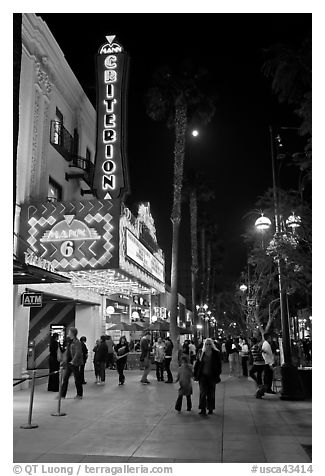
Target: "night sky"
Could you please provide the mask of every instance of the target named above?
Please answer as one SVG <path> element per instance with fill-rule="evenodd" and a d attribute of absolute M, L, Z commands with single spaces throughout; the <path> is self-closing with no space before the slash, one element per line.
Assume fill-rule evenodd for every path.
<path fill-rule="evenodd" d="M 263 54 L 262 49 L 277 43 L 298 44 L 311 30 L 311 14 L 86 14 L 40 14 L 46 22 L 64 53 L 69 64 L 94 106 L 96 98 L 94 57 L 100 45 L 105 42 L 105 35 L 115 34 L 117 39 L 129 53 L 131 58 L 129 92 L 128 123 L 128 155 L 131 191 L 127 204 L 135 213 L 137 202 L 149 200 L 156 223 L 159 243 L 165 252 L 169 264 L 171 245 L 171 222 L 173 154 L 174 132 L 161 123 L 153 122 L 145 115 L 145 93 L 152 84 L 152 74 L 157 66 L 190 57 L 197 59 L 208 68 L 217 92 L 216 113 L 211 123 L 207 126 L 196 125 L 200 132 L 199 137 L 195 138 L 188 134 L 186 152 L 186 168 L 199 168 L 215 192 L 215 200 L 210 207 L 213 218 L 218 225 L 219 235 L 224 244 L 223 269 L 224 282 L 227 283 L 238 276 L 245 265 L 246 251 L 241 236 L 245 231 L 244 215 L 254 208 L 255 201 L 272 183 L 268 133 L 268 124 L 296 126 L 300 123 L 287 105 L 280 105 L 271 90 L 271 82 L 262 75 Z M 185 211 L 181 234 L 181 260 L 190 266 L 188 217 Z M 296 186 L 296 175 L 284 170 L 281 179 L 283 186 Z M 293 147 L 300 147 L 299 139 L 291 136 L 288 141 L 294 142 Z"/>

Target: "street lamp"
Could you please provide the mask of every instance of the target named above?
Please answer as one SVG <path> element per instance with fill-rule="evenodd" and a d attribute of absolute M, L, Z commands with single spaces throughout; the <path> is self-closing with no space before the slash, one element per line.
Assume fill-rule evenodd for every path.
<path fill-rule="evenodd" d="M 282 336 L 283 356 L 284 361 L 281 367 L 282 385 L 281 399 L 286 400 L 300 400 L 304 398 L 304 394 L 298 371 L 298 370 L 292 363 L 289 316 L 287 306 L 287 295 L 283 287 L 283 274 L 284 260 L 278 253 L 275 258 L 277 266 L 280 307 Z M 274 210 L 275 218 L 275 242 L 281 241 L 281 231 L 278 193 L 276 179 L 274 140 L 273 129 L 271 125 L 269 128 L 271 151 L 272 173 Z M 262 213 L 257 225 L 259 230 L 264 230 L 270 227 L 271 223 L 270 219 L 266 220 Z M 293 223 L 297 225 L 297 217 L 293 220 L 291 219 L 289 223 Z"/>
<path fill-rule="evenodd" d="M 244 284 L 241 284 L 239 288 L 241 292 L 245 293 L 247 291 L 248 287 Z"/>
<path fill-rule="evenodd" d="M 199 134 L 198 130 L 193 130 L 192 132 L 192 136 L 197 137 Z"/>

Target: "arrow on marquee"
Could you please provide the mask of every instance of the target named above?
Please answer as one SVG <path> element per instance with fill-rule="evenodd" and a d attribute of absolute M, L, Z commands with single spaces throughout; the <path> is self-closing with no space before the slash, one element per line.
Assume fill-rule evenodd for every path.
<path fill-rule="evenodd" d="M 109 44 L 111 44 L 115 38 L 117 36 L 115 35 L 109 35 L 111 36 L 106 36 L 106 38 Z"/>
<path fill-rule="evenodd" d="M 82 203 L 83 202 L 78 202 L 81 204 L 79 205 L 83 207 L 79 210 L 79 214 L 85 207 Z"/>
<path fill-rule="evenodd" d="M 52 245 L 54 244 L 52 242 L 51 245 L 54 249 L 54 251 L 50 256 L 50 258 L 55 254 L 57 250 L 56 246 Z"/>
<path fill-rule="evenodd" d="M 43 203 L 42 206 L 44 210 L 42 213 L 42 216 L 47 210 L 47 208 Z"/>
<path fill-rule="evenodd" d="M 96 255 L 96 253 L 90 248 L 96 243 L 95 239 L 93 242 L 89 247 L 89 251 L 91 251 L 91 252 L 95 257 Z"/>
<path fill-rule="evenodd" d="M 86 242 L 83 241 L 79 246 L 77 249 L 78 249 L 83 256 L 85 256 L 85 255 L 80 248 L 81 248 L 81 246 Z"/>
<path fill-rule="evenodd" d="M 104 199 L 112 199 L 111 195 L 107 192 L 105 196 L 104 195 Z"/>
<path fill-rule="evenodd" d="M 40 246 L 42 246 L 45 251 L 42 253 L 41 258 L 47 253 L 47 248 L 41 243 L 40 242 Z"/>

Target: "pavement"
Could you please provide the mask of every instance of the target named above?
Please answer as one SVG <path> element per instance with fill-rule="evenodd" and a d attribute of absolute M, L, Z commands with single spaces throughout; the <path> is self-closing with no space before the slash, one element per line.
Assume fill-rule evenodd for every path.
<path fill-rule="evenodd" d="M 13 395 L 14 423 L 14 463 L 111 463 L 120 462 L 139 463 L 165 462 L 178 463 L 310 463 L 312 439 L 311 433 L 312 417 L 312 401 L 293 402 L 280 400 L 280 395 L 266 395 L 262 400 L 254 397 L 255 384 L 251 379 L 227 376 L 227 365 L 223 366 L 222 382 L 216 386 L 216 407 L 215 414 L 203 417 L 198 414 L 198 384 L 193 382 L 192 411 L 187 413 L 184 397 L 182 413 L 178 414 L 174 408 L 177 395 L 178 384 L 166 384 L 156 381 L 153 370 L 149 375 L 150 385 L 141 385 L 140 380 L 141 372 L 137 370 L 126 371 L 126 384 L 119 388 L 117 372 L 112 370 L 108 371 L 106 384 L 102 386 L 95 385 L 93 372 L 86 372 L 87 383 L 84 387 L 84 400 L 74 400 L 75 390 L 73 378 L 70 379 L 67 397 L 62 403 L 61 411 L 66 412 L 66 416 L 56 417 L 51 415 L 57 408 L 56 394 L 47 391 L 45 384 L 36 387 L 32 422 L 40 425 L 35 429 L 21 429 L 19 425 L 27 423 L 29 399 L 29 390 L 16 391 Z"/>

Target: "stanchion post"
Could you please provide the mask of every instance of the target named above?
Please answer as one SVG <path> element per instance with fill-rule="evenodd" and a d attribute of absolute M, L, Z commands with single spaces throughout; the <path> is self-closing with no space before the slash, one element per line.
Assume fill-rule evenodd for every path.
<path fill-rule="evenodd" d="M 20 428 L 25 429 L 33 429 L 38 427 L 38 425 L 36 424 L 32 424 L 32 420 L 33 402 L 34 398 L 35 384 L 36 370 L 34 369 L 33 368 L 32 373 L 31 389 L 30 394 L 29 410 L 28 419 L 28 423 L 25 425 L 21 425 Z"/>
<path fill-rule="evenodd" d="M 62 412 L 61 411 L 61 400 L 62 388 L 63 374 L 63 370 L 62 366 L 60 366 L 59 375 L 59 390 L 58 401 L 57 412 L 53 413 L 50 414 L 53 416 L 66 416 L 66 413 Z"/>

